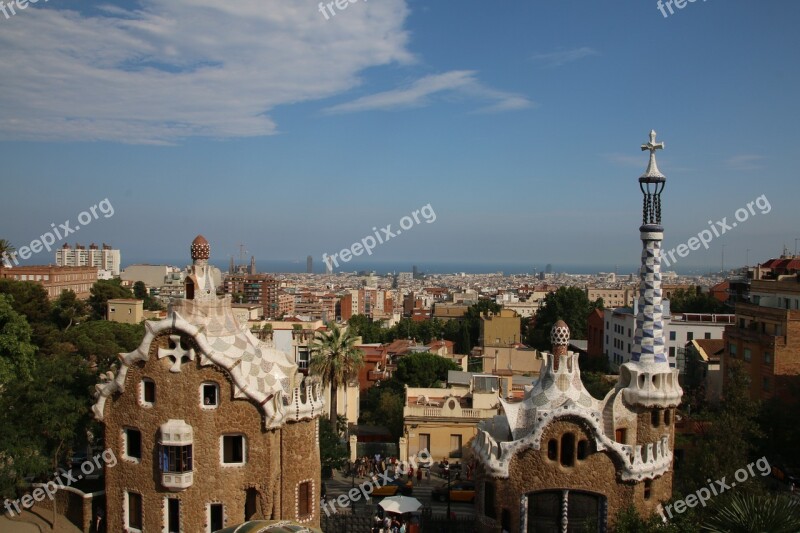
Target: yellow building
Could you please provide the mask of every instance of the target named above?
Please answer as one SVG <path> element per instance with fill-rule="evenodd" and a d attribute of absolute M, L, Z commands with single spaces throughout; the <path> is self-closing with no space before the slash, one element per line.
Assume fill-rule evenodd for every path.
<path fill-rule="evenodd" d="M 107 320 L 112 321 L 129 324 L 137 324 L 144 320 L 143 300 L 135 299 L 109 299 L 107 302 Z"/>
<path fill-rule="evenodd" d="M 510 391 L 511 384 L 508 378 L 490 375 L 452 371 L 448 374 L 448 388 L 406 388 L 404 411 L 404 436 L 400 441 L 400 453 L 403 460 L 414 457 L 423 450 L 428 450 L 434 461 L 440 461 L 446 458 L 454 464 L 466 459 L 470 442 L 477 432 L 477 424 L 482 420 L 490 418 L 498 414 L 501 391 Z"/>
<path fill-rule="evenodd" d="M 521 320 L 519 315 L 515 311 L 508 309 L 501 309 L 500 313 L 489 313 L 481 316 L 480 338 L 479 342 L 484 347 L 510 347 L 521 342 Z"/>

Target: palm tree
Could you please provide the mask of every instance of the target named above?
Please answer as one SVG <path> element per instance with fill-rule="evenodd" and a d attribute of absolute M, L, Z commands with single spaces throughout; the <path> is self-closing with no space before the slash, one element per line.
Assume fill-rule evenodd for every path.
<path fill-rule="evenodd" d="M 364 364 L 363 352 L 355 347 L 358 338 L 349 330 L 343 330 L 334 322 L 328 324 L 328 332 L 317 332 L 310 348 L 311 355 L 310 370 L 311 374 L 320 376 L 324 386 L 330 385 L 331 396 L 330 405 L 330 415 L 331 427 L 336 428 L 337 414 L 337 393 L 340 386 L 347 387 L 348 382 L 355 377 Z"/>
<path fill-rule="evenodd" d="M 754 532 L 791 533 L 800 531 L 800 503 L 784 496 L 764 496 L 748 494 L 744 495 L 737 493 L 732 496 L 729 502 L 702 525 L 703 530 L 718 533 L 747 533 Z"/>
<path fill-rule="evenodd" d="M 13 245 L 8 240 L 4 239 L 0 239 L 0 268 L 4 268 L 6 259 L 8 260 L 10 264 L 12 254 L 16 251 Z"/>

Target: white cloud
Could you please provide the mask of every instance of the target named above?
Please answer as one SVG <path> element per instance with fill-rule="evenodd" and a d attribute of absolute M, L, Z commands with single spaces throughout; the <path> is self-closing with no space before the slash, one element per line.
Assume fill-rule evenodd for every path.
<path fill-rule="evenodd" d="M 320 14 L 317 1 L 210 0 L 142 0 L 135 11 L 106 6 L 91 16 L 41 3 L 0 22 L 0 49 L 4 50 L 0 68 L 0 140 L 103 140 L 132 143 L 172 143 L 191 136 L 224 138 L 275 134 L 277 126 L 268 113 L 278 106 L 327 98 L 359 86 L 359 72 L 373 66 L 413 62 L 404 25 L 409 12 L 404 0 L 353 3 L 329 21 Z"/>
<path fill-rule="evenodd" d="M 330 113 L 342 113 L 378 110 L 392 110 L 425 106 L 430 104 L 434 95 L 466 97 L 487 102 L 487 106 L 477 111 L 482 112 L 497 112 L 529 108 L 534 104 L 524 96 L 500 91 L 486 87 L 478 80 L 474 71 L 452 71 L 444 73 L 425 76 L 415 81 L 406 87 L 386 91 L 365 96 L 346 103 L 336 105 L 326 109 Z"/>
<path fill-rule="evenodd" d="M 742 171 L 751 170 L 757 170 L 762 168 L 761 162 L 765 159 L 763 156 L 752 154 L 743 154 L 741 155 L 734 156 L 726 160 L 726 164 L 730 169 Z"/>
<path fill-rule="evenodd" d="M 533 60 L 544 64 L 551 67 L 556 67 L 588 57 L 599 55 L 599 52 L 589 47 L 581 47 L 569 50 L 562 50 L 546 53 L 537 54 L 533 56 Z"/>

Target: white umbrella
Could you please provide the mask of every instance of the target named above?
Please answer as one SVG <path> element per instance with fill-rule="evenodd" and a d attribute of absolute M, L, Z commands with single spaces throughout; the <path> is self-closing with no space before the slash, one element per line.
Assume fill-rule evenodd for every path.
<path fill-rule="evenodd" d="M 402 514 L 414 512 L 418 510 L 422 505 L 416 498 L 399 495 L 385 498 L 378 504 L 386 511 L 393 513 Z"/>

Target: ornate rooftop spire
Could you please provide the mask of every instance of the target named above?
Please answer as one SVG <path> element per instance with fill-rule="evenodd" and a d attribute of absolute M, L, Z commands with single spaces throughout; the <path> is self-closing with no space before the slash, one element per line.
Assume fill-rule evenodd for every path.
<path fill-rule="evenodd" d="M 642 231 L 645 231 L 645 227 L 650 231 L 661 231 L 661 200 L 660 196 L 665 186 L 666 178 L 658 168 L 655 155 L 657 150 L 662 150 L 665 146 L 663 142 L 656 142 L 656 131 L 651 129 L 649 142 L 640 146 L 643 151 L 650 151 L 650 158 L 648 166 L 645 172 L 639 179 L 640 188 L 644 196 L 643 209 Z"/>
<path fill-rule="evenodd" d="M 207 240 L 202 235 L 198 235 L 193 241 L 190 248 L 191 254 L 192 259 L 196 261 L 200 259 L 204 260 L 208 260 L 210 256 L 210 246 Z"/>

